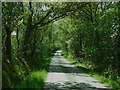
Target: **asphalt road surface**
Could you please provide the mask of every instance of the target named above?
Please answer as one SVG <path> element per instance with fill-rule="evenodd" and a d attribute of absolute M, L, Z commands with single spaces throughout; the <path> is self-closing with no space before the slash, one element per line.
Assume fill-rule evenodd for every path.
<path fill-rule="evenodd" d="M 108 86 L 101 83 L 97 80 L 93 78 L 87 74 L 83 73 L 80 69 L 81 68 L 78 68 L 73 65 L 62 56 L 61 56 L 60 52 L 62 51 L 57 51 L 52 59 L 49 69 L 49 71 L 45 82 L 45 86 L 44 89 L 46 90 L 50 89 L 48 90 L 52 89 L 50 90 L 62 90 L 60 89 L 65 90 L 114 90 L 108 87 Z"/>

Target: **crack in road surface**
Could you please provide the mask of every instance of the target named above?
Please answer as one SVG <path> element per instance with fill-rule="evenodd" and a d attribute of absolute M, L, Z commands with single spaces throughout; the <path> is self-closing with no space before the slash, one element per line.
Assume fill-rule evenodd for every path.
<path fill-rule="evenodd" d="M 49 69 L 49 70 L 45 83 L 45 87 L 43 88 L 47 90 L 49 89 L 54 90 L 58 89 L 57 90 L 61 89 L 64 90 L 114 90 L 109 87 L 101 83 L 97 80 L 93 78 L 87 74 L 84 73 L 74 65 L 73 65 L 62 56 L 61 56 L 60 52 L 62 51 L 57 51 L 52 59 Z"/>

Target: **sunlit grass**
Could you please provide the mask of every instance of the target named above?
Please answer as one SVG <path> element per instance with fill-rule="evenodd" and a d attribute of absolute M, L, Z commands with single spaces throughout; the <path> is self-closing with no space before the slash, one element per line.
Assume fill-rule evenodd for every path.
<path fill-rule="evenodd" d="M 27 78 L 27 79 L 22 82 L 20 82 L 22 83 L 17 86 L 13 88 L 43 88 L 44 84 L 44 82 L 46 78 L 47 73 L 46 70 L 40 70 L 38 71 L 33 71 Z"/>
<path fill-rule="evenodd" d="M 111 80 L 110 79 L 105 77 L 101 75 L 96 72 L 94 72 L 91 70 L 90 70 L 87 72 L 83 70 L 83 71 L 96 79 L 100 81 L 100 82 L 105 84 L 113 88 L 119 89 L 117 88 L 119 88 L 119 84 L 115 81 Z"/>
<path fill-rule="evenodd" d="M 70 58 L 66 55 L 62 54 L 66 59 L 79 68 L 85 73 L 89 74 L 90 76 L 100 81 L 100 82 L 105 84 L 111 87 L 112 88 L 116 88 L 114 89 L 120 90 L 120 86 L 118 82 L 117 84 L 117 82 L 105 77 L 98 73 L 86 68 L 87 67 L 83 64 L 82 64 L 76 60 Z"/>
<path fill-rule="evenodd" d="M 50 63 L 54 54 L 53 52 L 51 57 L 50 55 L 50 57 L 46 59 L 45 63 L 41 66 L 40 70 L 34 69 L 26 79 L 16 86 L 14 85 L 10 87 L 20 89 L 23 88 L 34 88 L 36 90 L 42 90 L 45 84 L 45 82 L 46 78 Z"/>

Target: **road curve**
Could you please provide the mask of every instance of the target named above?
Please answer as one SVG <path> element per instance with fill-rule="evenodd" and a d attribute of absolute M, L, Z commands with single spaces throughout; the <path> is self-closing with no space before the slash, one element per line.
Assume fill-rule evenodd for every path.
<path fill-rule="evenodd" d="M 77 68 L 68 61 L 62 56 L 61 56 L 60 52 L 62 51 L 57 51 L 52 59 L 49 69 L 49 71 L 45 82 L 45 86 L 44 89 L 46 90 L 50 89 L 48 90 L 52 89 L 50 90 L 114 90 L 105 85 L 101 83 L 97 80 L 93 78 L 87 74 L 83 73 L 79 68 Z"/>

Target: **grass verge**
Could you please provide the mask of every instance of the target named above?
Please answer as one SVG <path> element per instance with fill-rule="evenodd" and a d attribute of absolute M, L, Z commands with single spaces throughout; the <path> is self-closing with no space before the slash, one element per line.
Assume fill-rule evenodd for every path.
<path fill-rule="evenodd" d="M 18 85 L 16 86 L 12 86 L 12 88 L 18 88 L 16 89 L 27 88 L 34 88 L 36 90 L 42 90 L 44 86 L 46 78 L 50 63 L 54 54 L 53 52 L 52 56 L 47 59 L 46 60 L 43 65 L 42 65 L 40 70 L 35 70 L 30 73 L 31 74 L 27 76 L 29 77 L 25 78 L 27 79 L 23 81 Z"/>
<path fill-rule="evenodd" d="M 62 54 L 64 57 L 65 58 L 77 67 L 81 69 L 84 73 L 86 73 L 92 77 L 100 81 L 100 82 L 105 84 L 111 87 L 112 88 L 114 88 L 116 90 L 120 90 L 120 86 L 118 82 L 117 84 L 117 82 L 105 77 L 98 73 L 91 70 L 92 69 L 87 69 L 85 65 L 83 64 L 82 64 L 76 60 L 69 58 L 66 54 L 65 56 L 62 52 Z"/>
<path fill-rule="evenodd" d="M 45 79 L 47 74 L 46 70 L 40 70 L 38 71 L 33 71 L 27 78 L 27 79 L 22 82 L 20 82 L 22 83 L 17 86 L 12 88 L 43 88 Z"/>

